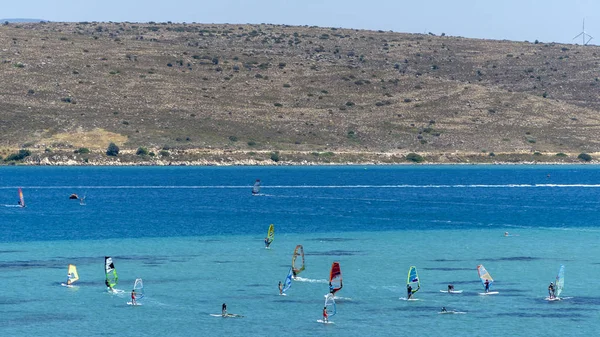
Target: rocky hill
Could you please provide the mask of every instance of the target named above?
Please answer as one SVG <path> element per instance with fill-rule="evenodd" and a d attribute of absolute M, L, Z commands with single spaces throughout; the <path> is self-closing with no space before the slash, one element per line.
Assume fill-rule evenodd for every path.
<path fill-rule="evenodd" d="M 600 150 L 599 47 L 537 42 L 521 42 L 471 39 L 457 37 L 331 28 L 266 25 L 78 22 L 74 23 L 12 23 L 0 25 L 0 155 L 5 159 L 20 149 L 26 149 L 28 163 L 130 163 L 163 164 L 171 162 L 264 164 L 285 163 L 406 162 L 408 153 L 416 153 L 428 162 L 578 162 L 579 153 L 590 153 L 594 159 Z M 122 149 L 117 157 L 107 157 L 105 153 L 110 141 Z"/>

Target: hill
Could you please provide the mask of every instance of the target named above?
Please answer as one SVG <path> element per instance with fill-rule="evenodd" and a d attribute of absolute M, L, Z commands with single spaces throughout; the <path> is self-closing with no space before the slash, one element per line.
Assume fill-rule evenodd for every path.
<path fill-rule="evenodd" d="M 469 39 L 458 37 L 315 27 L 150 23 L 22 23 L 0 25 L 0 79 L 3 84 L 0 94 L 0 154 L 5 158 L 21 148 L 32 153 L 25 161 L 49 163 L 82 163 L 191 161 L 197 163 L 243 163 L 406 162 L 408 153 L 417 153 L 430 162 L 522 162 L 527 161 L 578 162 L 577 155 L 583 152 L 596 156 L 600 146 L 598 47 L 537 42 L 521 42 Z M 110 141 L 122 148 L 118 158 L 107 158 L 104 154 Z M 140 146 L 148 149 L 149 155 L 134 155 Z M 79 148 L 89 149 L 91 153 L 72 153 Z"/>

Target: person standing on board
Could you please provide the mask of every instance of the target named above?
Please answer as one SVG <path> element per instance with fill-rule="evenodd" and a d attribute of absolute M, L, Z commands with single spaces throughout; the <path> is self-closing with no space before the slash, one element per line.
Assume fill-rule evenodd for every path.
<path fill-rule="evenodd" d="M 407 300 L 410 299 L 413 293 L 412 292 L 412 288 L 410 284 L 407 284 Z"/>
<path fill-rule="evenodd" d="M 131 293 L 131 299 L 132 305 L 137 305 L 136 300 L 136 293 L 134 288 Z"/>
<path fill-rule="evenodd" d="M 281 281 L 279 281 L 278 287 L 280 295 L 282 295 L 283 286 Z"/>
<path fill-rule="evenodd" d="M 448 292 L 453 292 L 454 290 L 454 286 L 451 284 L 449 284 L 448 287 Z"/>
<path fill-rule="evenodd" d="M 548 288 L 549 296 L 550 299 L 553 299 L 555 296 L 555 291 L 554 284 L 551 282 Z"/>
<path fill-rule="evenodd" d="M 486 279 L 484 283 L 485 287 L 485 292 L 488 293 L 489 291 L 489 286 L 490 284 L 488 279 Z"/>
<path fill-rule="evenodd" d="M 328 322 L 328 317 L 327 308 L 326 305 L 323 309 L 323 314 L 322 312 L 323 318 L 323 322 Z"/>
<path fill-rule="evenodd" d="M 223 303 L 222 306 L 222 315 L 223 317 L 227 316 L 227 307 L 225 303 Z"/>
<path fill-rule="evenodd" d="M 268 237 L 266 237 L 264 241 L 266 249 L 267 248 L 269 248 L 271 242 L 270 242 Z"/>
<path fill-rule="evenodd" d="M 109 279 L 105 279 L 105 284 L 108 289 L 110 292 L 114 292 L 114 291 L 108 280 Z"/>

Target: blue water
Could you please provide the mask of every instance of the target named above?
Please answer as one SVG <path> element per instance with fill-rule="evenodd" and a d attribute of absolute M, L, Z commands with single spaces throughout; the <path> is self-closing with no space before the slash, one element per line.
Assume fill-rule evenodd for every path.
<path fill-rule="evenodd" d="M 478 335 L 507 336 L 590 335 L 599 328 L 600 299 L 593 281 L 600 279 L 598 246 L 600 197 L 600 168 L 592 166 L 414 166 L 356 167 L 0 167 L 0 271 L 7 281 L 0 293 L 0 331 L 11 336 L 54 335 L 78 331 L 82 335 L 158 336 L 221 335 L 400 335 L 447 336 Z M 329 267 L 333 261 L 340 261 L 344 278 L 334 325 L 319 324 Z M 277 282 L 285 278 L 295 245 L 305 246 L 307 268 L 285 297 L 277 296 Z M 103 256 L 113 256 L 124 294 L 112 295 L 104 291 Z M 560 264 L 566 265 L 565 301 L 550 303 L 544 301 L 547 284 L 553 280 Z M 415 264 L 423 284 L 415 302 L 403 302 L 408 267 Z M 141 307 L 126 306 L 128 293 L 136 277 L 143 277 L 147 293 Z M 478 296 L 482 289 L 474 267 L 483 263 L 495 280 L 493 287 L 499 295 Z M 81 278 L 78 289 L 62 288 L 68 263 L 77 264 Z M 276 225 L 276 239 L 270 251 L 261 247 L 269 223 Z M 237 320 L 209 316 L 220 312 L 220 303 L 227 302 L 230 312 L 245 315 Z M 451 282 L 465 293 L 451 296 L 438 292 Z M 264 182 L 260 197 L 251 195 L 251 186 L 256 178 Z M 23 188 L 27 208 L 16 208 L 18 186 Z M 438 315 L 440 306 L 467 312 L 462 315 Z M 86 206 L 68 198 L 71 192 L 86 196 Z M 506 230 L 515 236 L 504 237 Z"/>

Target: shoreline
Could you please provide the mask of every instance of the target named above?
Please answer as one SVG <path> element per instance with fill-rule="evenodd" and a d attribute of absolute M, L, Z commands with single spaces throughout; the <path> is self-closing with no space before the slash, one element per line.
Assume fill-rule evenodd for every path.
<path fill-rule="evenodd" d="M 66 150 L 60 150 L 49 152 L 22 150 L 16 153 L 25 152 L 27 154 L 19 158 L 6 158 L 0 162 L 0 166 L 125 166 L 302 166 L 389 165 L 595 165 L 599 164 L 600 153 L 583 154 L 569 153 L 500 153 L 492 155 L 483 153 L 465 152 L 440 153 L 428 152 L 417 153 L 413 152 L 402 152 L 330 151 L 326 152 L 310 151 L 272 151 L 268 150 L 252 151 L 203 149 L 171 150 L 166 154 L 162 151 L 150 152 L 140 155 L 134 150 L 122 150 L 115 156 L 109 156 L 99 150 L 83 153 Z"/>

